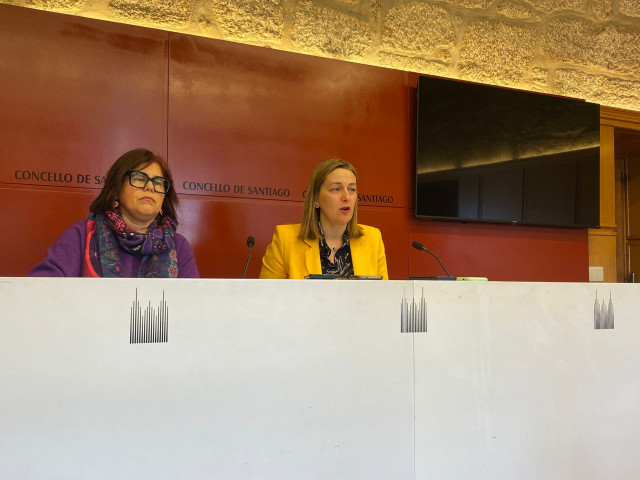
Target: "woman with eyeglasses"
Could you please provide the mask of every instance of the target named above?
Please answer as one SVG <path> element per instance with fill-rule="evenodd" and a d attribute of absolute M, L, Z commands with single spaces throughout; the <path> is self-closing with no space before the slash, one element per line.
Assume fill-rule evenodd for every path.
<path fill-rule="evenodd" d="M 166 162 L 146 149 L 136 149 L 123 154 L 108 171 L 102 191 L 91 205 L 89 218 L 76 223 L 66 230 L 48 250 L 46 258 L 31 269 L 28 276 L 62 277 L 138 277 L 143 278 L 164 277 L 199 278 L 199 273 L 192 250 L 187 240 L 175 231 L 178 224 L 176 209 L 178 198 L 172 186 L 172 175 Z"/>

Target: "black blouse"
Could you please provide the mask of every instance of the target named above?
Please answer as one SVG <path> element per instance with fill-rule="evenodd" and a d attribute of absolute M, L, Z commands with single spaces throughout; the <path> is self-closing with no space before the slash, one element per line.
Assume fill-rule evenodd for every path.
<path fill-rule="evenodd" d="M 337 274 L 340 276 L 353 276 L 354 274 L 348 234 L 346 230 L 343 236 L 343 245 L 336 250 L 334 260 L 333 262 L 330 261 L 331 249 L 326 242 L 325 237 L 320 237 L 319 242 L 320 257 L 322 270 L 322 274 Z"/>

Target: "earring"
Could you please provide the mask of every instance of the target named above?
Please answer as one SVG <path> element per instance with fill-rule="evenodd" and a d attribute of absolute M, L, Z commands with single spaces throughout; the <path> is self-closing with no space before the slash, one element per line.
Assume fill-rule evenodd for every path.
<path fill-rule="evenodd" d="M 315 209 L 319 209 L 319 204 L 317 203 L 314 204 Z"/>
<path fill-rule="evenodd" d="M 113 204 L 113 208 L 116 209 L 118 208 L 119 204 L 118 200 L 115 200 Z"/>

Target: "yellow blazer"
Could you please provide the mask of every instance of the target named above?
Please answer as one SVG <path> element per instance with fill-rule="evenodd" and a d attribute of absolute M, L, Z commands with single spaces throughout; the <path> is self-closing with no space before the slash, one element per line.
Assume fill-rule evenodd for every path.
<path fill-rule="evenodd" d="M 272 241 L 268 246 L 262 261 L 262 266 L 260 278 L 275 279 L 301 279 L 310 274 L 322 274 L 318 240 L 301 240 L 297 237 L 302 224 L 276 225 Z M 383 279 L 388 280 L 388 275 L 384 245 L 379 229 L 370 226 L 360 225 L 364 234 L 358 238 L 350 238 L 349 242 L 354 270 L 354 275 L 369 276 L 382 276 Z"/>

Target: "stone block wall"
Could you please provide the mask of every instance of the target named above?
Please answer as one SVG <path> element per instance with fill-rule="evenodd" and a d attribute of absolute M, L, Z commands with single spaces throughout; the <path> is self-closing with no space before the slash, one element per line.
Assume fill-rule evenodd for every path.
<path fill-rule="evenodd" d="M 409 71 L 580 98 L 607 106 L 640 111 L 640 0 L 265 0 L 0 0 L 3 3 L 149 27 Z"/>

